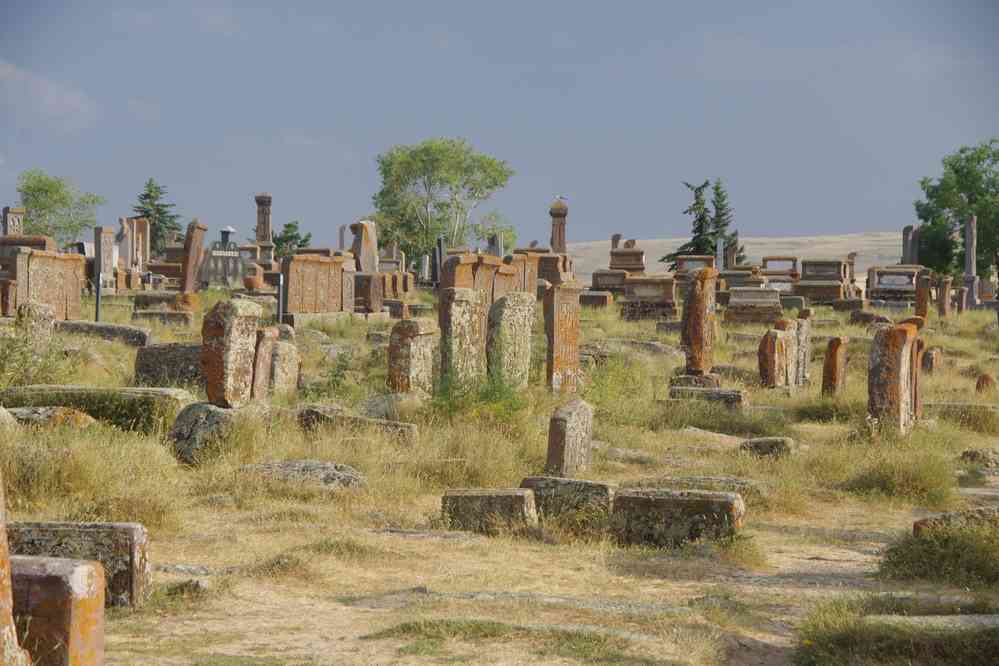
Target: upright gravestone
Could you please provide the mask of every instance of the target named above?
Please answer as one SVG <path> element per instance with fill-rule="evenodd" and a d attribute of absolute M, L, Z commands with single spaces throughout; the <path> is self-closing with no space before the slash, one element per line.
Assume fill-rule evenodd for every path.
<path fill-rule="evenodd" d="M 209 401 L 216 406 L 231 408 L 243 406 L 250 401 L 252 394 L 254 363 L 256 351 L 257 323 L 262 313 L 261 306 L 249 300 L 219 301 L 204 318 L 202 330 L 203 340 L 201 359 L 202 373 L 206 382 L 206 391 Z"/>
<path fill-rule="evenodd" d="M 702 268 L 690 279 L 683 307 L 681 326 L 681 345 L 686 355 L 685 376 L 710 376 L 713 365 L 713 350 L 715 339 L 715 286 L 718 273 L 715 268 Z"/>
<path fill-rule="evenodd" d="M 256 347 L 254 355 L 252 372 L 251 399 L 259 401 L 267 400 L 270 392 L 273 357 L 279 334 L 277 327 L 271 326 L 256 331 Z"/>
<path fill-rule="evenodd" d="M 868 379 L 868 415 L 879 426 L 907 434 L 921 415 L 921 405 L 919 373 L 921 368 L 924 345 L 914 324 L 900 324 L 895 326 L 884 326 L 878 329 L 871 344 Z"/>
<path fill-rule="evenodd" d="M 589 466 L 591 459 L 593 419 L 593 411 L 590 405 L 581 399 L 577 399 L 555 410 L 550 420 L 549 429 L 547 457 L 545 471 L 548 475 L 570 478 Z"/>
<path fill-rule="evenodd" d="M 579 346 L 580 330 L 580 305 L 579 300 L 582 289 L 578 283 L 571 282 L 550 287 L 545 291 L 543 303 L 547 345 L 546 364 L 547 384 L 552 390 L 573 393 L 581 388 L 583 376 L 580 364 Z"/>
<path fill-rule="evenodd" d="M 0 475 L 0 664 L 7 666 L 30 666 L 31 661 L 27 653 L 19 647 L 16 627 L 13 616 L 13 601 L 10 557 L 8 543 L 6 513 L 2 475 Z"/>
<path fill-rule="evenodd" d="M 95 249 L 94 277 L 96 281 L 98 274 L 101 280 L 101 287 L 115 285 L 114 237 L 115 235 L 113 229 L 100 226 L 94 227 Z"/>
<path fill-rule="evenodd" d="M 793 388 L 793 378 L 795 374 L 792 361 L 794 357 L 793 351 L 796 347 L 796 330 L 783 330 L 775 328 L 766 332 L 761 339 L 758 349 L 758 367 L 761 385 L 765 388 Z"/>
<path fill-rule="evenodd" d="M 435 359 L 440 341 L 440 330 L 432 321 L 424 318 L 400 320 L 392 329 L 389 340 L 387 385 L 391 391 L 399 393 L 420 392 L 430 395 L 433 391 Z"/>
<path fill-rule="evenodd" d="M 260 193 L 254 196 L 257 209 L 257 219 L 255 229 L 255 236 L 256 244 L 260 249 L 260 262 L 264 265 L 266 270 L 271 270 L 275 259 L 271 218 L 272 196 L 268 193 Z"/>
<path fill-rule="evenodd" d="M 918 226 L 913 229 L 910 239 L 910 244 L 909 259 L 911 265 L 918 265 L 920 260 L 920 245 L 921 227 Z"/>
<path fill-rule="evenodd" d="M 183 271 L 181 287 L 181 292 L 185 294 L 194 294 L 198 289 L 198 268 L 203 255 L 203 240 L 208 228 L 195 219 L 188 226 L 184 243 Z"/>
<path fill-rule="evenodd" d="M 489 374 L 512 388 L 521 389 L 528 385 L 531 355 L 532 327 L 535 315 L 536 296 L 525 292 L 512 291 L 497 299 L 489 310 L 486 348 Z"/>
<path fill-rule="evenodd" d="M 911 225 L 906 225 L 902 231 L 902 255 L 900 263 L 904 265 L 911 264 L 911 244 L 913 231 L 914 227 Z"/>
<path fill-rule="evenodd" d="M 378 245 L 376 224 L 371 221 L 358 221 L 349 226 L 354 235 L 352 247 L 352 251 L 356 264 L 357 271 L 361 273 L 377 273 L 379 268 Z"/>
<path fill-rule="evenodd" d="M 937 288 L 937 313 L 939 317 L 944 318 L 949 317 L 951 312 L 952 284 L 952 278 L 949 276 L 941 276 L 938 281 Z"/>
<path fill-rule="evenodd" d="M 484 344 L 480 322 L 481 300 L 481 292 L 471 288 L 452 287 L 441 289 L 439 310 L 441 359 L 441 375 L 444 381 L 458 387 L 471 385 L 484 379 L 486 370 L 486 362 L 483 354 Z"/>
<path fill-rule="evenodd" d="M 920 317 L 924 319 L 928 318 L 929 307 L 931 296 L 931 277 L 927 274 L 921 274 L 917 276 L 916 284 L 915 305 L 915 316 Z"/>
<path fill-rule="evenodd" d="M 552 204 L 550 208 L 551 224 L 551 239 L 550 248 L 552 253 L 563 254 L 567 253 L 566 244 L 566 223 L 568 211 L 568 207 L 564 199 L 559 196 Z"/>
<path fill-rule="evenodd" d="M 15 329 L 22 334 L 35 345 L 40 346 L 46 345 L 51 341 L 55 327 L 55 311 L 52 306 L 35 301 L 29 301 L 18 304 L 16 310 Z"/>
<path fill-rule="evenodd" d="M 829 340 L 825 354 L 823 366 L 822 395 L 827 396 L 836 396 L 844 390 L 846 379 L 846 357 L 848 338 L 844 337 L 834 337 Z"/>
<path fill-rule="evenodd" d="M 431 263 L 431 259 L 430 255 L 423 255 L 421 258 L 419 279 L 421 283 L 427 284 L 432 280 Z"/>
<path fill-rule="evenodd" d="M 349 229 L 349 225 L 340 225 L 338 228 L 338 250 L 343 251 L 347 250 L 346 241 L 346 234 Z"/>
<path fill-rule="evenodd" d="M 965 222 L 965 255 L 964 286 L 968 288 L 968 307 L 975 307 L 979 306 L 978 289 L 980 280 L 977 274 L 977 217 L 973 215 Z"/>
<path fill-rule="evenodd" d="M 14 236 L 23 235 L 23 220 L 26 213 L 26 209 L 22 207 L 3 207 L 2 226 L 0 235 L 7 236 Z"/>

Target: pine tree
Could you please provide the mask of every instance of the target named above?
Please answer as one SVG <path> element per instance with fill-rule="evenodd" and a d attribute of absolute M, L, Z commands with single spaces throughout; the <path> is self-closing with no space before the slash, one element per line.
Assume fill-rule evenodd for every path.
<path fill-rule="evenodd" d="M 297 220 L 286 223 L 283 227 L 281 233 L 273 235 L 273 241 L 275 246 L 274 250 L 277 257 L 283 257 L 293 255 L 298 248 L 307 248 L 311 243 L 312 237 L 312 233 L 301 234 L 299 227 L 299 223 Z"/>
<path fill-rule="evenodd" d="M 145 184 L 143 192 L 138 196 L 138 203 L 132 208 L 137 216 L 148 218 L 150 225 L 150 243 L 152 256 L 160 256 L 164 253 L 168 238 L 173 235 L 181 233 L 180 216 L 172 212 L 175 204 L 167 203 L 163 200 L 167 190 L 150 178 Z"/>
<path fill-rule="evenodd" d="M 682 255 L 714 255 L 714 237 L 712 233 L 712 222 L 705 199 L 705 191 L 711 183 L 707 179 L 700 185 L 696 186 L 684 181 L 684 185 L 694 193 L 694 200 L 682 214 L 693 216 L 691 238 L 687 243 L 680 246 L 676 251 L 661 258 L 660 262 L 669 262 L 671 271 L 676 269 L 676 257 Z"/>
<path fill-rule="evenodd" d="M 719 238 L 724 239 L 724 246 L 727 252 L 733 245 L 736 249 L 736 264 L 743 263 L 746 258 L 743 246 L 739 246 L 738 231 L 730 231 L 730 227 L 734 220 L 734 211 L 729 204 L 728 195 L 720 178 L 716 178 L 712 187 L 712 198 L 711 203 L 713 211 L 711 219 L 711 234 L 713 241 L 712 255 L 717 248 L 717 242 Z M 716 266 L 723 267 L 724 257 L 716 257 Z"/>

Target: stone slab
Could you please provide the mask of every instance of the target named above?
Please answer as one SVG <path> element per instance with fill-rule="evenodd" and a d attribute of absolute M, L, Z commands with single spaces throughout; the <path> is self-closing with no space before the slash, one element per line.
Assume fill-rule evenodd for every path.
<path fill-rule="evenodd" d="M 55 321 L 55 331 L 59 333 L 91 336 L 114 342 L 121 342 L 127 345 L 137 347 L 143 347 L 152 343 L 153 337 L 152 332 L 148 328 L 110 323 L 77 320 L 73 321 Z"/>
<path fill-rule="evenodd" d="M 453 529 L 465 530 L 487 534 L 494 534 L 503 530 L 515 530 L 537 526 L 538 520 L 533 491 L 529 489 L 457 489 L 447 490 L 442 498 L 442 517 L 446 525 Z"/>
<path fill-rule="evenodd" d="M 742 497 L 734 493 L 692 490 L 622 489 L 616 493 L 611 518 L 611 530 L 618 542 L 624 544 L 669 547 L 700 538 L 714 538 L 730 536 L 741 528 L 746 509 Z"/>
<path fill-rule="evenodd" d="M 183 406 L 194 401 L 194 397 L 185 390 L 170 388 L 112 388 L 66 385 L 28 385 L 0 390 L 0 404 L 11 407 L 60 406 L 78 409 L 98 420 L 110 423 L 123 429 L 153 431 L 170 423 Z"/>

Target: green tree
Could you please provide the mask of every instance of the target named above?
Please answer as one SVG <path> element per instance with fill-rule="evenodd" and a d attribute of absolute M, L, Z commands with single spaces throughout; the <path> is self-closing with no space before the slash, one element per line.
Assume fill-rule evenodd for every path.
<path fill-rule="evenodd" d="M 481 243 L 487 243 L 490 235 L 499 234 L 503 241 L 503 246 L 508 252 L 516 246 L 517 234 L 513 226 L 505 216 L 498 211 L 494 210 L 481 216 L 478 222 L 474 224 L 472 229 L 475 239 Z"/>
<path fill-rule="evenodd" d="M 309 247 L 312 240 L 312 233 L 301 234 L 299 227 L 299 222 L 296 220 L 284 224 L 280 233 L 273 236 L 273 240 L 275 247 L 275 255 L 279 257 L 289 256 L 294 254 L 296 249 Z"/>
<path fill-rule="evenodd" d="M 693 193 L 694 200 L 682 213 L 692 217 L 692 224 L 691 239 L 682 245 L 675 251 L 661 258 L 660 262 L 669 262 L 670 270 L 675 270 L 677 257 L 683 255 L 714 255 L 714 237 L 712 231 L 712 222 L 705 199 L 705 193 L 711 182 L 706 179 L 702 184 L 696 186 L 684 181 L 684 185 Z"/>
<path fill-rule="evenodd" d="M 138 196 L 138 203 L 132 208 L 136 215 L 148 219 L 150 223 L 150 239 L 151 253 L 155 256 L 161 256 L 165 251 L 168 239 L 172 236 L 181 233 L 180 216 L 173 212 L 175 205 L 164 201 L 166 189 L 150 178 L 146 182 L 143 190 Z"/>
<path fill-rule="evenodd" d="M 726 250 L 734 246 L 736 250 L 736 264 L 744 263 L 746 258 L 744 247 L 739 244 L 738 231 L 729 229 L 734 221 L 734 211 L 729 203 L 728 194 L 724 187 L 720 178 L 716 178 L 712 186 L 712 193 L 711 204 L 712 208 L 711 225 L 711 234 L 713 238 L 714 248 L 710 254 L 714 254 L 717 249 L 717 240 L 720 238 L 724 239 L 724 246 Z M 723 265 L 724 257 L 716 257 L 716 264 L 719 268 Z"/>
<path fill-rule="evenodd" d="M 974 146 L 965 146 L 942 159 L 943 173 L 937 179 L 923 178 L 919 184 L 924 197 L 914 203 L 917 216 L 923 223 L 919 237 L 919 262 L 939 273 L 960 273 L 963 268 L 964 254 L 963 241 L 965 225 L 972 215 L 977 216 L 977 270 L 980 276 L 987 276 L 999 248 L 999 138 L 993 138 Z"/>
<path fill-rule="evenodd" d="M 514 172 L 506 162 L 476 151 L 466 139 L 433 138 L 414 145 L 397 145 L 376 158 L 383 186 L 372 198 L 376 211 L 383 220 L 391 220 L 394 237 L 406 253 L 414 257 L 431 252 L 437 236 L 443 234 L 450 247 L 467 244 L 473 210 L 505 186 Z"/>
<path fill-rule="evenodd" d="M 26 234 L 37 234 L 50 236 L 56 238 L 60 245 L 76 240 L 87 229 L 96 226 L 96 208 L 105 203 L 105 198 L 92 193 L 80 192 L 69 180 L 49 175 L 39 169 L 29 169 L 19 175 L 17 186 L 21 204 L 26 210 L 24 222 L 24 230 Z"/>

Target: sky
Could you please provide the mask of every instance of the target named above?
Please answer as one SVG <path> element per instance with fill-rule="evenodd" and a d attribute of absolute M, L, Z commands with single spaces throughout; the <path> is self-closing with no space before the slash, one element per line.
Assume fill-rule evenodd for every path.
<path fill-rule="evenodd" d="M 549 237 L 548 205 L 556 194 L 569 199 L 568 242 L 608 239 L 615 231 L 634 238 L 680 237 L 689 233 L 687 181 L 722 178 L 729 192 L 738 231 L 746 237 L 896 230 L 912 222 L 920 177 L 939 175 L 942 156 L 999 134 L 999 4 L 995 0 L 784 2 L 492 2 L 451 1 L 234 3 L 4 0 L 0 7 L 0 203 L 17 204 L 17 175 L 36 167 L 105 197 L 97 221 L 117 226 L 150 176 L 164 186 L 185 221 L 197 216 L 212 231 L 232 224 L 243 238 L 253 235 L 256 192 L 272 193 L 274 228 L 297 219 L 319 247 L 335 245 L 338 226 L 365 217 L 380 183 L 374 158 L 391 147 L 439 136 L 465 137 L 479 150 L 508 162 L 516 173 L 507 186 L 479 209 L 499 211 L 516 226 L 520 243 Z"/>

